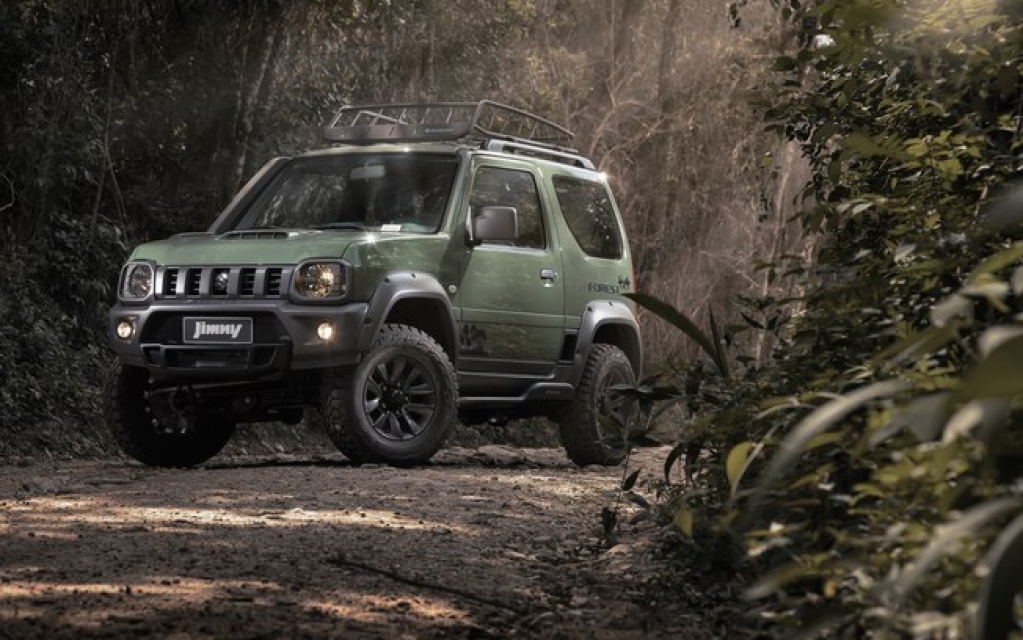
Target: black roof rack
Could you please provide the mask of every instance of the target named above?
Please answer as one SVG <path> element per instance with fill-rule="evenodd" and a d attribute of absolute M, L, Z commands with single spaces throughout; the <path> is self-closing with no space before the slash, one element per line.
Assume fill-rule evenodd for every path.
<path fill-rule="evenodd" d="M 549 149 L 560 154 L 577 155 L 577 151 L 569 146 L 574 134 L 563 127 L 526 111 L 498 103 L 484 100 L 477 102 L 376 104 L 342 107 L 328 126 L 323 128 L 322 133 L 327 141 L 354 144 L 378 142 L 457 141 L 466 139 L 501 140 Z"/>

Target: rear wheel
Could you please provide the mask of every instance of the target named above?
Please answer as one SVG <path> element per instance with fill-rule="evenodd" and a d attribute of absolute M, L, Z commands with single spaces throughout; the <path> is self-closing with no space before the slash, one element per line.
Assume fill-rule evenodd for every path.
<path fill-rule="evenodd" d="M 191 467 L 206 461 L 221 451 L 233 434 L 235 426 L 233 422 L 202 415 L 189 401 L 190 395 L 186 389 L 176 388 L 158 389 L 154 387 L 146 370 L 117 363 L 111 372 L 105 389 L 105 409 L 107 421 L 115 440 L 126 454 L 145 464 L 161 467 Z"/>
<path fill-rule="evenodd" d="M 453 366 L 441 346 L 425 333 L 406 325 L 384 325 L 372 348 L 357 366 L 331 372 L 327 377 L 321 411 L 328 435 L 343 454 L 356 463 L 381 462 L 397 466 L 410 466 L 426 462 L 436 453 L 454 426 L 457 407 L 457 381 Z"/>
<path fill-rule="evenodd" d="M 581 467 L 592 464 L 615 465 L 622 463 L 627 451 L 626 431 L 635 426 L 638 415 L 638 408 L 634 400 L 610 390 L 614 385 L 634 385 L 636 378 L 630 362 L 622 350 L 611 344 L 594 344 L 591 349 L 576 394 L 576 399 L 561 411 L 558 419 L 561 441 L 569 458 Z"/>

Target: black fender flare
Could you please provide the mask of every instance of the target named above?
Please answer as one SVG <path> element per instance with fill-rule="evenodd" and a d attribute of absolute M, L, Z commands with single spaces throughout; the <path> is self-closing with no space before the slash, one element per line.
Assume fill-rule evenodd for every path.
<path fill-rule="evenodd" d="M 457 321 L 450 299 L 443 286 L 431 275 L 421 272 L 402 271 L 389 274 L 381 279 L 368 302 L 368 309 L 356 343 L 356 349 L 360 354 L 368 351 L 381 328 L 399 303 L 413 300 L 426 302 L 440 312 L 435 317 L 431 317 L 425 325 L 436 327 L 434 331 L 427 331 L 444 349 L 453 365 L 457 365 L 458 345 Z"/>
<path fill-rule="evenodd" d="M 576 360 L 576 365 L 581 369 L 594 342 L 610 343 L 621 348 L 631 363 L 638 380 L 641 376 L 643 367 L 643 355 L 640 328 L 632 309 L 632 303 L 619 300 L 596 300 L 588 303 L 582 314 L 578 334 L 576 353 L 581 357 Z M 599 335 L 601 340 L 595 340 Z"/>

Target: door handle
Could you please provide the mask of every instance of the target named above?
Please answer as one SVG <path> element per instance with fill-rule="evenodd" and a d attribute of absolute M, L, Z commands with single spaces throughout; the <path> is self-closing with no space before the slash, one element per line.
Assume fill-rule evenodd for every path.
<path fill-rule="evenodd" d="M 557 277 L 557 273 L 553 269 L 547 268 L 542 268 L 540 272 L 540 278 L 545 281 L 554 281 Z"/>

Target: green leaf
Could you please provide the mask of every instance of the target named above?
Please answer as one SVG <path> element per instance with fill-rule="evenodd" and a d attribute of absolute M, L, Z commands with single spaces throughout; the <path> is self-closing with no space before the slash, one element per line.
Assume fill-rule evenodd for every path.
<path fill-rule="evenodd" d="M 916 158 L 921 158 L 930 154 L 930 146 L 926 139 L 914 138 L 907 141 L 906 146 L 906 152 L 910 155 Z"/>
<path fill-rule="evenodd" d="M 714 360 L 722 374 L 724 378 L 729 379 L 731 378 L 727 357 L 724 351 L 723 343 L 715 317 L 711 309 L 708 314 L 712 337 L 712 343 L 715 349 Z"/>
<path fill-rule="evenodd" d="M 985 343 L 985 337 L 999 329 L 1010 329 L 997 327 L 985 333 L 980 340 L 981 349 L 987 353 L 965 376 L 957 394 L 960 399 L 978 398 L 1010 397 L 1023 393 L 1023 369 L 1020 365 L 1023 360 L 1023 334 L 1019 333 L 1008 337 L 997 336 L 998 342 L 993 346 Z M 992 337 L 986 342 L 993 343 L 997 337 Z"/>
<path fill-rule="evenodd" d="M 671 476 L 671 470 L 676 462 L 680 460 L 682 455 L 685 453 L 688 443 L 682 442 L 673 447 L 672 449 L 666 457 L 663 468 L 665 480 L 666 484 L 671 485 L 670 474 Z"/>
<path fill-rule="evenodd" d="M 929 573 L 935 563 L 964 536 L 976 536 L 988 522 L 1021 507 L 1020 499 L 1013 497 L 1004 497 L 979 504 L 962 513 L 956 521 L 937 528 L 928 544 L 907 569 L 883 586 L 883 590 L 893 595 L 894 605 L 897 607 L 922 578 Z"/>
<path fill-rule="evenodd" d="M 982 586 L 974 634 L 974 638 L 1005 638 L 1010 636 L 1010 632 L 1018 629 L 1016 622 L 1015 607 L 1021 576 L 1023 576 L 1023 516 L 1017 516 L 1000 534 L 985 557 L 982 566 L 987 568 L 988 574 Z"/>
<path fill-rule="evenodd" d="M 720 349 L 689 318 L 669 304 L 651 295 L 639 293 L 627 293 L 625 296 L 670 323 L 681 331 L 700 346 L 703 350 L 715 363 L 722 375 L 726 375 L 728 370 L 727 364 L 720 360 Z"/>
<path fill-rule="evenodd" d="M 1011 285 L 1013 293 L 1018 296 L 1023 294 L 1023 266 L 1022 266 L 1015 269 L 1011 278 Z"/>
<path fill-rule="evenodd" d="M 981 226 L 988 231 L 998 231 L 1009 228 L 1016 228 L 1023 224 L 1023 184 L 1017 184 L 994 197 L 984 205 Z"/>
<path fill-rule="evenodd" d="M 918 358 L 923 355 L 932 353 L 945 347 L 957 337 L 959 328 L 957 322 L 951 322 L 942 326 L 932 326 L 919 333 L 911 335 L 899 341 L 880 352 L 871 359 L 871 365 L 876 366 L 883 364 L 889 368 L 899 367 Z"/>
<path fill-rule="evenodd" d="M 804 448 L 804 451 L 808 451 L 841 441 L 842 437 L 842 433 L 835 433 L 833 432 L 820 434 L 814 437 L 808 442 Z"/>
<path fill-rule="evenodd" d="M 622 488 L 623 491 L 629 491 L 634 487 L 638 477 L 641 472 L 641 469 L 638 469 L 628 476 L 623 483 Z"/>
<path fill-rule="evenodd" d="M 947 392 L 941 392 L 917 397 L 895 411 L 893 416 L 887 424 L 870 436 L 868 442 L 869 446 L 874 447 L 903 430 L 908 428 L 920 442 L 931 442 L 937 439 L 944 427 L 947 419 L 949 398 L 951 394 Z"/>
<path fill-rule="evenodd" d="M 768 597 L 783 588 L 799 580 L 806 578 L 816 578 L 834 572 L 850 573 L 861 566 L 850 560 L 830 560 L 821 561 L 812 557 L 802 556 L 799 561 L 781 565 L 759 580 L 742 595 L 744 600 L 757 600 Z"/>
<path fill-rule="evenodd" d="M 809 442 L 816 436 L 824 432 L 834 424 L 865 404 L 873 400 L 894 395 L 911 388 L 907 382 L 896 379 L 877 382 L 836 398 L 817 409 L 803 419 L 783 441 L 779 449 L 762 475 L 748 505 L 748 518 L 757 511 L 766 494 L 784 474 L 788 470 L 793 467 Z"/>
<path fill-rule="evenodd" d="M 978 265 L 970 275 L 967 280 L 967 284 L 974 284 L 980 282 L 982 276 L 993 273 L 1016 262 L 1023 257 L 1023 243 L 1016 243 L 1011 247 L 1000 252 L 988 258 Z"/>
<path fill-rule="evenodd" d="M 966 436 L 976 426 L 982 422 L 984 415 L 984 408 L 981 401 L 974 400 L 967 403 L 961 407 L 950 417 L 945 426 L 942 442 L 947 444 L 960 437 Z"/>
<path fill-rule="evenodd" d="M 733 494 L 740 479 L 747 466 L 748 455 L 755 443 L 747 441 L 739 444 L 732 448 L 727 456 L 726 465 L 726 474 L 732 490 Z"/>
<path fill-rule="evenodd" d="M 886 154 L 885 150 L 875 141 L 870 137 L 861 133 L 855 133 L 843 138 L 840 142 L 840 146 L 847 150 L 867 157 Z"/>
<path fill-rule="evenodd" d="M 673 520 L 675 526 L 687 537 L 691 539 L 693 536 L 694 520 L 692 511 L 684 506 L 677 510 Z"/>
<path fill-rule="evenodd" d="M 774 59 L 773 68 L 776 71 L 790 71 L 796 69 L 798 65 L 795 58 L 787 56 L 781 56 Z"/>
<path fill-rule="evenodd" d="M 644 497 L 631 491 L 628 491 L 623 494 L 628 501 L 642 508 L 647 509 L 651 508 L 651 503 Z"/>
<path fill-rule="evenodd" d="M 1010 400 L 1003 398 L 986 398 L 972 400 L 965 404 L 948 420 L 942 442 L 948 443 L 958 437 L 975 432 L 975 438 L 988 445 L 996 432 L 1003 426 L 1007 424 L 1007 420 L 1011 411 L 1012 404 Z"/>
<path fill-rule="evenodd" d="M 963 295 L 955 294 L 932 306 L 930 315 L 932 324 L 938 327 L 944 327 L 954 320 L 963 319 L 969 319 L 972 314 L 973 308 L 973 303 Z"/>
<path fill-rule="evenodd" d="M 1023 336 L 1023 327 L 1017 326 L 998 325 L 990 328 L 981 335 L 978 340 L 978 346 L 981 357 L 984 358 L 990 356 L 994 350 L 1012 339 Z"/>

